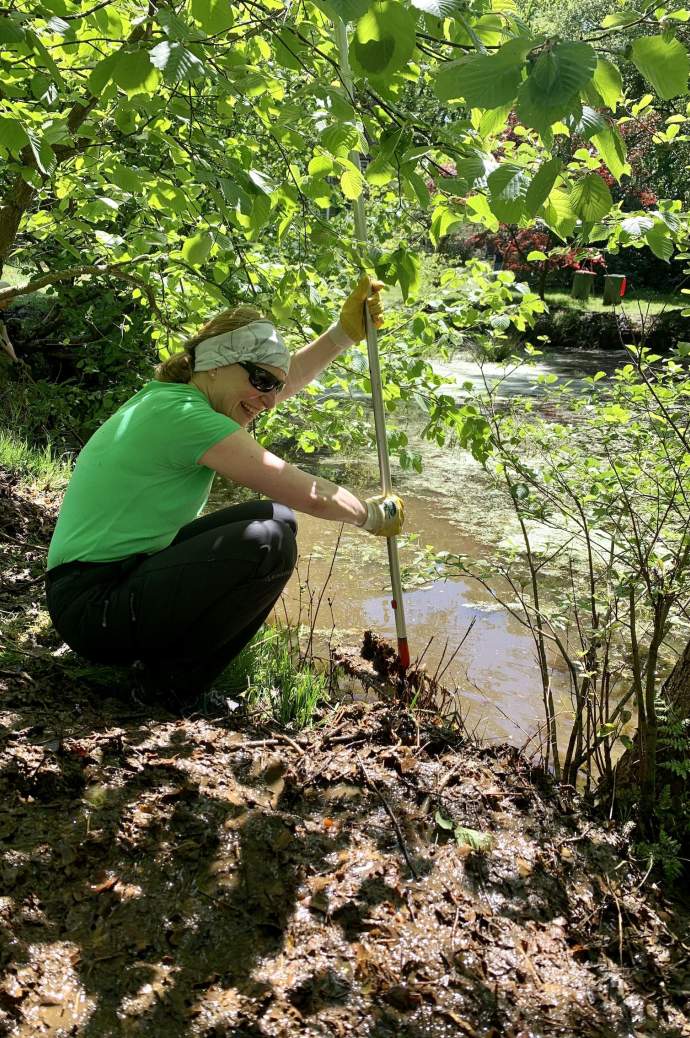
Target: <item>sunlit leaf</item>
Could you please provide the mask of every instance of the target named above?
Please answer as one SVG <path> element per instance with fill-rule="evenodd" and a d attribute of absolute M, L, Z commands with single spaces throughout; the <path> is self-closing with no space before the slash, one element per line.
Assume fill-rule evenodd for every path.
<path fill-rule="evenodd" d="M 526 210 L 533 216 L 537 213 L 551 192 L 562 167 L 562 161 L 558 158 L 553 158 L 543 163 L 531 181 L 525 197 Z"/>
<path fill-rule="evenodd" d="M 129 94 L 146 93 L 153 93 L 160 83 L 160 74 L 152 65 L 148 53 L 142 50 L 121 53 L 115 62 L 112 73 L 113 80 L 124 90 Z"/>
<path fill-rule="evenodd" d="M 201 232 L 186 240 L 182 248 L 182 253 L 186 261 L 193 266 L 203 263 L 210 253 L 213 244 L 213 240 L 209 234 Z"/>
<path fill-rule="evenodd" d="M 630 167 L 626 160 L 627 152 L 625 143 L 617 127 L 611 125 L 592 137 L 592 142 L 596 147 L 603 161 L 615 179 L 619 182 L 622 175 L 630 172 Z"/>
<path fill-rule="evenodd" d="M 510 223 L 518 222 L 525 210 L 525 200 L 530 183 L 530 177 L 528 173 L 523 167 L 509 163 L 504 163 L 488 176 L 488 185 L 490 192 L 490 205 L 493 212 L 501 222 Z"/>
<path fill-rule="evenodd" d="M 652 85 L 659 96 L 666 100 L 673 98 L 687 91 L 690 66 L 687 50 L 677 38 L 668 39 L 664 36 L 640 36 L 633 41 L 631 53 L 632 59 L 639 71 Z"/>
<path fill-rule="evenodd" d="M 396 0 L 377 0 L 364 16 L 357 21 L 355 32 L 350 45 L 350 58 L 353 69 L 363 75 L 375 77 L 387 76 L 404 66 L 412 55 L 416 41 L 416 20 L 412 12 Z"/>
<path fill-rule="evenodd" d="M 600 220 L 610 211 L 612 204 L 612 198 L 609 188 L 602 178 L 596 173 L 591 173 L 576 182 L 571 192 L 570 197 L 573 209 L 584 223 L 594 223 Z"/>
<path fill-rule="evenodd" d="M 593 78 L 594 85 L 604 103 L 614 111 L 623 94 L 623 84 L 622 77 L 617 67 L 608 59 L 599 56 Z"/>

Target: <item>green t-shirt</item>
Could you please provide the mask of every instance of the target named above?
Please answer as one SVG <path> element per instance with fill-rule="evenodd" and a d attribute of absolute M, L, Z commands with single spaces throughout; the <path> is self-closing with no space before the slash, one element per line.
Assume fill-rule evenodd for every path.
<path fill-rule="evenodd" d="M 149 382 L 98 429 L 81 451 L 64 498 L 48 555 L 48 569 L 70 561 L 113 561 L 133 554 L 157 552 L 170 544 L 182 526 L 195 519 L 206 504 L 215 473 L 196 462 L 212 446 L 239 428 L 235 421 L 213 410 L 206 397 L 192 384 Z"/>

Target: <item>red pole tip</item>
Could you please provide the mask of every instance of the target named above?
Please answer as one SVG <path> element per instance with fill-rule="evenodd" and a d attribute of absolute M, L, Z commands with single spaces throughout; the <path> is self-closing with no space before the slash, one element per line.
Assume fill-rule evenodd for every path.
<path fill-rule="evenodd" d="M 407 638 L 398 638 L 398 653 L 400 661 L 404 669 L 407 670 L 410 665 L 410 654 Z"/>

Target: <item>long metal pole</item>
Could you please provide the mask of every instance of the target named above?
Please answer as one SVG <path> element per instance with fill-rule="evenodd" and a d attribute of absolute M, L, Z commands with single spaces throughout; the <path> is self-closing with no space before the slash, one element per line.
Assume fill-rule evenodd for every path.
<path fill-rule="evenodd" d="M 365 304 L 365 318 L 372 399 L 379 466 L 383 493 L 390 493 L 392 489 L 381 376 L 376 328 L 370 318 L 368 310 Z M 407 637 L 397 541 L 396 537 L 389 537 L 387 541 L 391 586 L 393 598 L 391 603 L 395 617 L 399 659 L 406 670 L 411 663 Z M 336 18 L 334 22 L 336 42 L 338 48 L 341 79 L 350 99 L 354 103 L 353 81 L 349 61 L 347 31 L 342 19 Z M 356 237 L 363 247 L 367 246 L 368 238 L 364 200 L 361 194 L 353 203 L 354 224 Z M 349 158 L 361 172 L 359 151 L 352 151 Z"/>

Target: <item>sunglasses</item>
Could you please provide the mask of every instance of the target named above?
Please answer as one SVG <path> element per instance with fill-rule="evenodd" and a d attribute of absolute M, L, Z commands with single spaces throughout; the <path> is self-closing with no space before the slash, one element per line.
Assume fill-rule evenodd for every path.
<path fill-rule="evenodd" d="M 260 392 L 267 393 L 275 391 L 280 392 L 284 387 L 286 383 L 262 367 L 251 362 L 237 362 L 247 373 L 250 384 Z"/>

